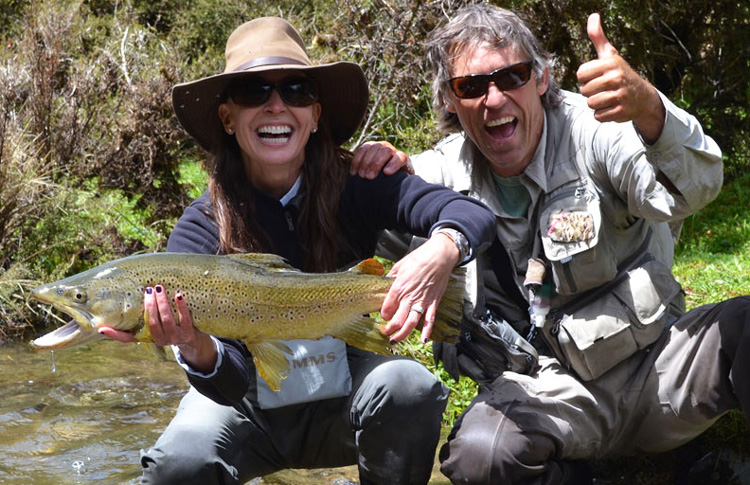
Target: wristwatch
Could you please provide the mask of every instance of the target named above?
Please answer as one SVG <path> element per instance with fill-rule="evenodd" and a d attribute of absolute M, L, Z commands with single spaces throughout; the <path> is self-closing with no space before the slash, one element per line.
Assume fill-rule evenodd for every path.
<path fill-rule="evenodd" d="M 454 228 L 444 227 L 434 231 L 434 234 L 441 233 L 451 238 L 459 251 L 459 258 L 458 265 L 462 264 L 468 261 L 471 252 L 471 248 L 468 240 L 464 234 Z"/>

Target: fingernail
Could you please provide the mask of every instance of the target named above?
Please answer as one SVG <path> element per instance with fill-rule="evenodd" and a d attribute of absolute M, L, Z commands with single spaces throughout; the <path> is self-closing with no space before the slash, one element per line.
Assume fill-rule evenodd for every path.
<path fill-rule="evenodd" d="M 146 293 L 150 295 L 153 293 L 153 288 L 149 287 L 146 289 Z"/>
<path fill-rule="evenodd" d="M 180 294 L 178 294 L 177 297 L 178 300 L 181 301 L 183 300 L 183 296 Z"/>
<path fill-rule="evenodd" d="M 392 340 L 389 341 L 390 345 L 394 345 L 398 342 L 397 341 L 392 339 Z"/>
<path fill-rule="evenodd" d="M 428 342 L 428 339 L 426 338 L 422 338 L 421 341 L 424 345 L 425 344 Z"/>
<path fill-rule="evenodd" d="M 156 292 L 158 293 L 162 293 L 162 287 L 159 285 L 158 284 L 155 288 Z"/>

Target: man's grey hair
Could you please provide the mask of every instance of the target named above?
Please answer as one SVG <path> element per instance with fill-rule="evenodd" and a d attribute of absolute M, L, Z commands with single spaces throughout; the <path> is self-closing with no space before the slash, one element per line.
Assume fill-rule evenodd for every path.
<path fill-rule="evenodd" d="M 533 60 L 533 74 L 540 80 L 546 67 L 550 69 L 549 87 L 542 97 L 542 103 L 547 108 L 559 105 L 563 97 L 557 82 L 553 79 L 552 72 L 556 59 L 543 48 L 537 38 L 516 14 L 508 10 L 483 3 L 466 6 L 457 11 L 451 20 L 431 33 L 427 43 L 427 59 L 433 71 L 432 94 L 433 107 L 437 116 L 438 127 L 445 132 L 457 132 L 463 130 L 456 114 L 447 110 L 446 103 L 450 88 L 447 82 L 452 76 L 452 62 L 468 49 L 472 49 L 482 44 L 487 44 L 498 49 L 510 47 L 527 56 Z"/>

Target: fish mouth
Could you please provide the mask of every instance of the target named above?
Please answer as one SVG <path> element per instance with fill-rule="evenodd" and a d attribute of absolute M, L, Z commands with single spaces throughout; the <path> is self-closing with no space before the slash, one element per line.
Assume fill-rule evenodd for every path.
<path fill-rule="evenodd" d="M 75 346 L 107 338 L 97 332 L 89 330 L 84 330 L 76 320 L 72 320 L 63 326 L 36 339 L 31 342 L 31 347 L 36 350 L 56 350 Z"/>
<path fill-rule="evenodd" d="M 31 342 L 31 347 L 36 350 L 53 350 L 71 347 L 100 339 L 105 337 L 96 332 L 92 323 L 92 315 L 86 310 L 73 307 L 56 299 L 54 288 L 50 285 L 44 285 L 31 291 L 30 297 L 42 303 L 50 305 L 74 319 L 63 326 L 36 339 Z"/>

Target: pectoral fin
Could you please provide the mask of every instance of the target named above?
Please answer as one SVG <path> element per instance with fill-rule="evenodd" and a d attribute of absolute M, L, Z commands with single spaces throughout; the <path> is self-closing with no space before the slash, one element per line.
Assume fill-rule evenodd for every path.
<path fill-rule="evenodd" d="M 160 361 L 164 361 L 175 360 L 169 358 L 164 347 L 152 343 L 148 343 L 144 345 L 146 345 L 155 357 L 156 356 Z"/>
<path fill-rule="evenodd" d="M 281 381 L 288 376 L 289 370 L 289 362 L 284 354 L 291 354 L 292 352 L 286 345 L 278 341 L 268 341 L 264 342 L 245 342 L 253 357 L 253 360 L 260 376 L 266 381 L 271 389 L 278 392 L 281 388 Z"/>
<path fill-rule="evenodd" d="M 144 309 L 144 322 L 138 330 L 133 334 L 136 341 L 142 344 L 145 344 L 156 357 L 163 361 L 169 360 L 164 347 L 155 344 L 151 334 L 150 329 L 147 323 L 148 321 L 148 311 Z"/>
<path fill-rule="evenodd" d="M 153 343 L 154 341 L 151 335 L 150 330 L 148 323 L 149 319 L 148 310 L 144 309 L 143 316 L 143 323 L 134 334 L 135 340 L 142 343 Z"/>

